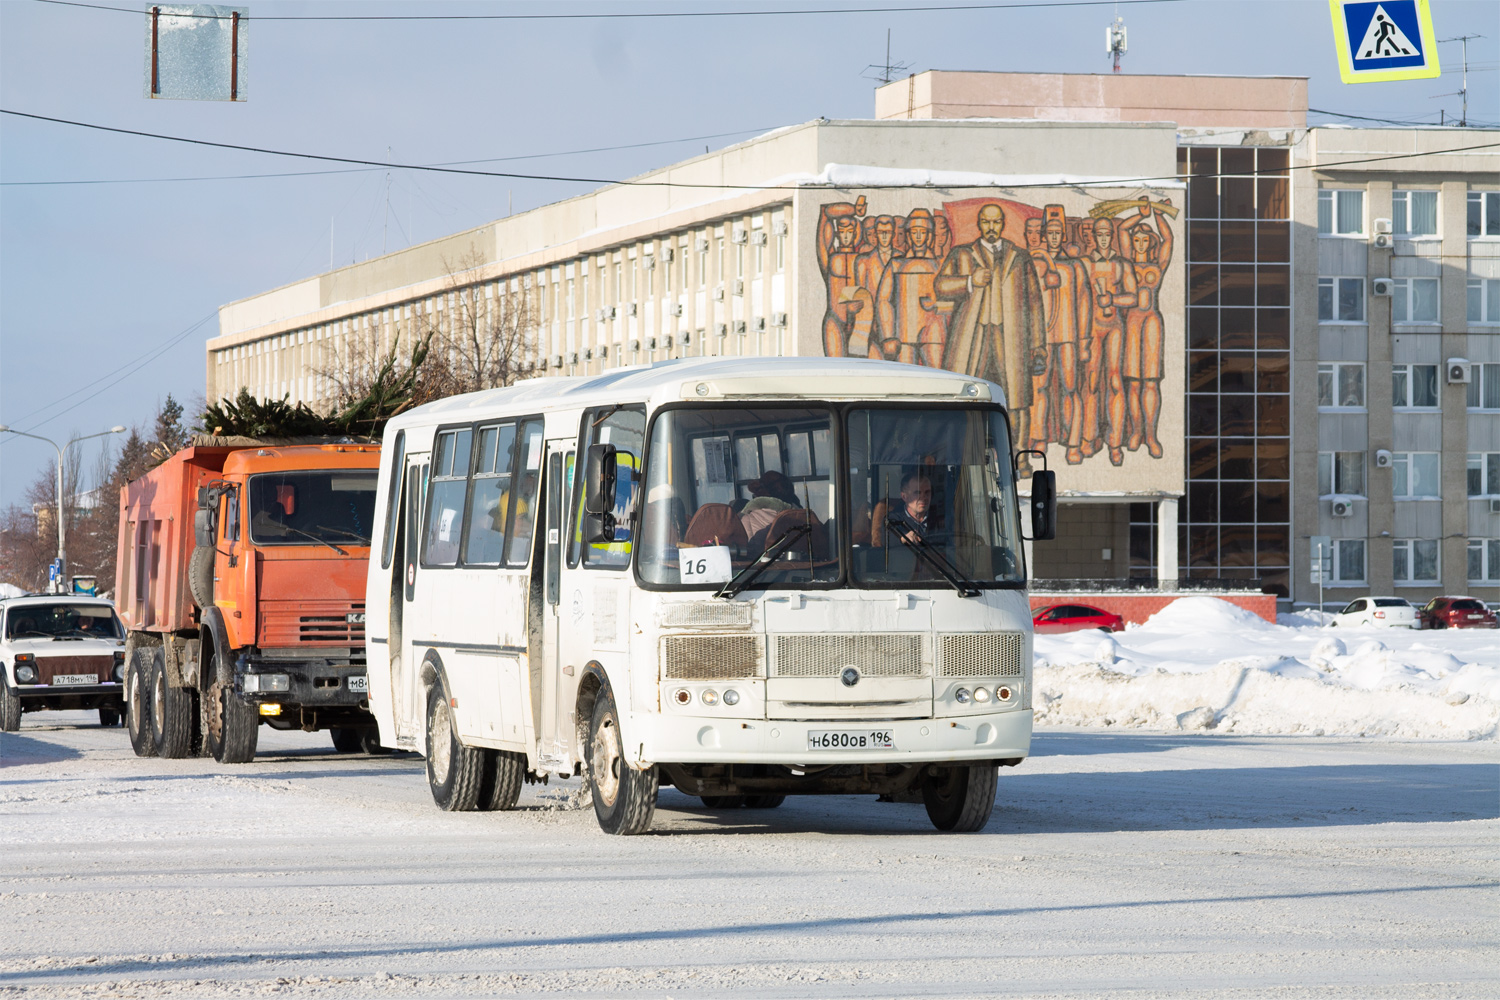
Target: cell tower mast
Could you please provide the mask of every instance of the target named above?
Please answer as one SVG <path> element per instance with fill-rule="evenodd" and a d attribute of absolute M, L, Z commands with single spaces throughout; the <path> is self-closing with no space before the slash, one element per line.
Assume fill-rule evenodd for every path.
<path fill-rule="evenodd" d="M 1127 33 L 1125 24 L 1122 17 L 1117 16 L 1114 22 L 1106 27 L 1106 53 L 1112 57 L 1113 63 L 1113 71 L 1116 75 L 1121 72 L 1121 58 L 1127 50 Z"/>

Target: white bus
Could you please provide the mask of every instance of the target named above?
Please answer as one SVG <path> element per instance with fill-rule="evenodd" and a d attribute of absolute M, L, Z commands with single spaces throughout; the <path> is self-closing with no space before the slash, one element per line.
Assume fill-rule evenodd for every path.
<path fill-rule="evenodd" d="M 993 810 L 998 766 L 1018 764 L 1030 751 L 1032 638 L 1012 444 L 999 386 L 945 371 L 862 359 L 736 358 L 671 361 L 593 376 L 542 378 L 431 403 L 395 418 L 386 427 L 367 595 L 369 699 L 384 744 L 425 753 L 433 798 L 444 810 L 505 809 L 515 805 L 523 781 L 581 774 L 605 832 L 631 835 L 649 829 L 661 782 L 716 808 L 773 807 L 790 794 L 874 793 L 894 801 L 922 801 L 939 830 L 980 830 Z M 1054 481 L 1043 471 L 1032 478 L 1032 533 L 1051 538 Z"/>

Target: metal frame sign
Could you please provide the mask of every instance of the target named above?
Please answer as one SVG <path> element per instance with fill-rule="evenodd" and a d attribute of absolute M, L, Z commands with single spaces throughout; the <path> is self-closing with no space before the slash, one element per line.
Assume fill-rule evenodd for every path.
<path fill-rule="evenodd" d="M 243 102 L 246 98 L 246 77 L 249 15 L 248 8 L 195 4 L 154 4 L 146 8 L 146 97 L 153 99 L 197 100 Z"/>
<path fill-rule="evenodd" d="M 1441 75 L 1429 0 L 1329 0 L 1336 48 L 1342 82 L 1346 84 L 1432 78 Z"/>

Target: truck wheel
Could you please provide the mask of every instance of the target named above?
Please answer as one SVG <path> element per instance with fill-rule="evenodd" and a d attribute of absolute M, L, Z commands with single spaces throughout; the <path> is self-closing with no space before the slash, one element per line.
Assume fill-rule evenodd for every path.
<path fill-rule="evenodd" d="M 659 779 L 656 766 L 641 771 L 630 767 L 624 756 L 624 741 L 621 735 L 617 708 L 611 691 L 607 686 L 598 692 L 590 725 L 587 770 L 596 817 L 602 830 L 612 835 L 636 835 L 648 831 L 654 818 Z"/>
<path fill-rule="evenodd" d="M 459 741 L 453 721 L 450 702 L 443 684 L 440 680 L 429 692 L 427 713 L 426 768 L 430 788 L 436 804 L 446 811 L 473 811 L 478 807 L 484 768 L 484 751 L 479 748 L 466 747 Z"/>
<path fill-rule="evenodd" d="M 527 768 L 525 755 L 509 751 L 489 750 L 484 752 L 485 761 L 477 808 L 486 811 L 506 811 L 512 809 L 518 801 Z"/>
<path fill-rule="evenodd" d="M 114 709 L 108 708 L 101 708 L 98 710 L 100 725 L 103 727 L 110 728 L 117 727 L 120 722 L 120 712 Z"/>
<path fill-rule="evenodd" d="M 747 796 L 739 795 L 719 795 L 717 796 L 700 796 L 702 801 L 707 808 L 716 810 L 737 808 L 748 805 Z"/>
<path fill-rule="evenodd" d="M 216 552 L 213 546 L 195 546 L 190 556 L 188 571 L 188 581 L 190 593 L 199 608 L 213 608 L 213 577 Z"/>
<path fill-rule="evenodd" d="M 11 688 L 7 679 L 0 673 L 0 731 L 14 732 L 19 730 L 21 718 L 21 703 L 18 692 Z"/>
<path fill-rule="evenodd" d="M 221 680 L 219 654 L 215 652 L 209 664 L 210 685 L 203 696 L 207 700 L 206 741 L 210 753 L 218 763 L 245 763 L 253 760 L 256 752 L 259 720 L 256 707 L 246 702 Z"/>
<path fill-rule="evenodd" d="M 192 713 L 195 708 L 189 689 L 172 688 L 166 675 L 165 655 L 163 647 L 155 647 L 150 659 L 151 733 L 157 756 L 168 758 L 181 758 L 189 755 L 192 741 Z"/>
<path fill-rule="evenodd" d="M 133 751 L 138 757 L 152 757 L 156 755 L 152 734 L 149 688 L 149 647 L 134 649 L 128 662 L 125 681 L 126 697 L 126 719 L 128 732 Z"/>
<path fill-rule="evenodd" d="M 787 796 L 783 794 L 763 794 L 745 796 L 744 807 L 754 809 L 769 809 L 781 806 L 784 802 Z"/>
<path fill-rule="evenodd" d="M 923 785 L 923 800 L 930 819 L 937 829 L 950 832 L 973 832 L 981 830 L 987 825 L 994 805 L 998 775 L 997 769 L 990 763 L 970 765 L 956 765 L 942 768 Z"/>
<path fill-rule="evenodd" d="M 360 748 L 368 755 L 387 755 L 393 752 L 391 748 L 382 745 L 379 741 L 379 732 L 377 727 L 372 726 L 360 731 Z"/>
<path fill-rule="evenodd" d="M 330 734 L 335 750 L 340 753 L 355 753 L 361 749 L 361 742 L 362 732 L 356 729 L 342 728 L 330 728 Z"/>

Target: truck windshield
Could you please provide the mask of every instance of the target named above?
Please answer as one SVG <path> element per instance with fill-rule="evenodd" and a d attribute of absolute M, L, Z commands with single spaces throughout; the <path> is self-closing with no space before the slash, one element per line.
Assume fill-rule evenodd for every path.
<path fill-rule="evenodd" d="M 124 638 L 112 608 L 102 605 L 65 603 L 51 604 L 32 604 L 12 609 L 7 616 L 5 635 L 7 639 L 30 638 L 96 638 L 113 639 Z"/>
<path fill-rule="evenodd" d="M 251 477 L 248 486 L 251 538 L 255 545 L 368 545 L 371 536 L 377 478 L 375 470 L 324 471 L 318 470 L 259 474 Z"/>
<path fill-rule="evenodd" d="M 853 409 L 848 414 L 850 531 L 853 558 L 852 577 L 854 584 L 911 585 L 916 581 L 931 581 L 926 586 L 960 583 L 966 588 L 1023 584 L 1022 562 L 1017 551 L 1019 516 L 1011 468 L 1008 429 L 1000 412 L 994 410 L 954 409 Z"/>
<path fill-rule="evenodd" d="M 836 482 L 834 474 L 835 417 L 828 408 L 765 405 L 752 408 L 721 407 L 668 410 L 654 421 L 643 503 L 639 573 L 644 583 L 718 589 L 769 550 L 777 555 L 748 584 L 754 589 L 837 580 L 839 576 L 840 535 L 836 517 Z"/>

